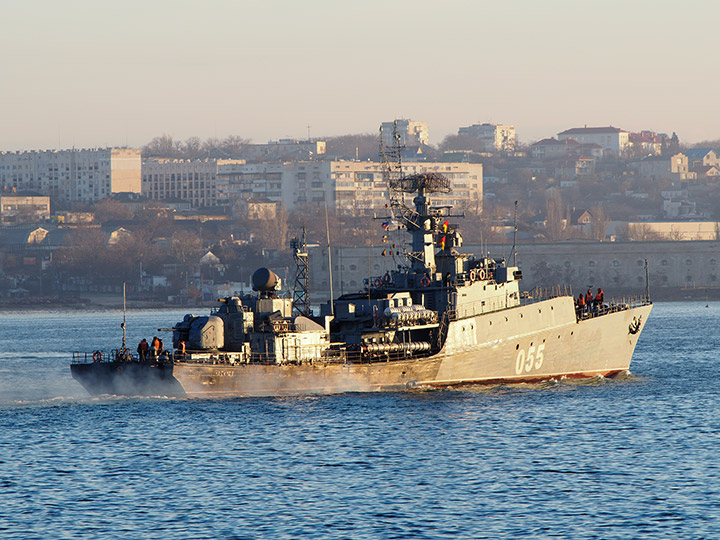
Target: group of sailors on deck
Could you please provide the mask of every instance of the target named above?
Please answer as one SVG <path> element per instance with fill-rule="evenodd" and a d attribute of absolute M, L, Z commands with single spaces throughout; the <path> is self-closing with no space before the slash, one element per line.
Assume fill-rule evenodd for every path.
<path fill-rule="evenodd" d="M 155 336 L 149 345 L 147 341 L 144 337 L 138 345 L 137 350 L 139 361 L 156 360 L 167 356 L 169 352 L 164 349 L 163 340 Z"/>
<path fill-rule="evenodd" d="M 577 316 L 579 317 L 584 314 L 588 314 L 593 312 L 597 313 L 603 306 L 604 302 L 604 291 L 599 287 L 595 296 L 593 296 L 592 290 L 590 287 L 585 295 L 581 294 L 578 297 L 575 302 Z"/>

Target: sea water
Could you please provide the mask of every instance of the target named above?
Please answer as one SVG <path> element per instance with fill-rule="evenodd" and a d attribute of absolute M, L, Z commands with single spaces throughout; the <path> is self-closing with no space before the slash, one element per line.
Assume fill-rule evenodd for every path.
<path fill-rule="evenodd" d="M 514 538 L 682 539 L 720 538 L 720 398 L 719 389 L 720 306 L 701 303 L 658 303 L 647 323 L 633 358 L 630 378 L 392 393 L 214 400 L 90 397 L 69 375 L 70 352 L 117 346 L 122 338 L 122 312 L 21 312 L 0 314 L 0 539 L 244 539 L 267 538 L 367 539 Z M 128 312 L 128 343 L 133 351 L 141 337 L 170 336 L 156 331 L 182 319 L 182 312 Z"/>

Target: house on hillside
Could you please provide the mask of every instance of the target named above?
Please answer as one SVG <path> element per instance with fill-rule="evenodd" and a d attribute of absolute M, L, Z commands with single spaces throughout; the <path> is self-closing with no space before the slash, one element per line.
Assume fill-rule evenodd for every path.
<path fill-rule="evenodd" d="M 709 180 L 707 179 L 717 180 L 720 176 L 720 167 L 716 165 L 698 165 L 691 170 L 696 176 L 697 179 L 702 179 Z"/>
<path fill-rule="evenodd" d="M 629 132 L 612 126 L 602 127 L 589 127 L 585 126 L 584 128 L 574 128 L 566 130 L 558 134 L 558 140 L 561 141 L 570 139 L 575 141 L 580 144 L 586 144 L 593 143 L 599 145 L 607 155 L 618 157 L 625 155 L 629 148 Z"/>
<path fill-rule="evenodd" d="M 689 170 L 688 158 L 684 153 L 679 153 L 672 156 L 649 156 L 634 164 L 641 176 L 655 180 L 666 179 L 687 180 L 696 177 Z"/>
<path fill-rule="evenodd" d="M 692 148 L 685 151 L 686 156 L 687 154 L 690 169 L 701 166 L 720 166 L 720 160 L 717 152 L 716 152 L 711 148 Z"/>
<path fill-rule="evenodd" d="M 530 153 L 533 158 L 542 160 L 549 159 L 556 159 L 562 157 L 566 157 L 574 153 L 576 149 L 579 145 L 576 141 L 569 139 L 563 141 L 559 141 L 554 138 L 545 138 L 535 143 L 530 146 Z"/>

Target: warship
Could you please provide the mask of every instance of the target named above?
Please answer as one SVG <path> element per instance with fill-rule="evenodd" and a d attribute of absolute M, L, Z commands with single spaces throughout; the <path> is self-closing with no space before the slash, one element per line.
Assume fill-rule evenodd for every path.
<path fill-rule="evenodd" d="M 259 268 L 252 277 L 253 293 L 224 298 L 207 316 L 188 315 L 172 327 L 173 351 L 158 351 L 152 348 L 141 358 L 126 347 L 123 322 L 123 346 L 108 353 L 74 353 L 71 374 L 90 394 L 198 397 L 263 396 L 442 388 L 464 385 L 526 383 L 567 378 L 611 377 L 628 372 L 635 347 L 652 308 L 648 289 L 634 298 L 609 301 L 578 308 L 569 286 L 521 292 L 522 273 L 520 268 L 506 259 L 460 253 L 463 238 L 457 225 L 450 224 L 451 206 L 432 205 L 432 194 L 450 191 L 450 180 L 434 172 L 394 178 L 387 218 L 412 237 L 397 268 L 380 276 L 369 276 L 360 292 L 331 297 L 316 316 L 311 312 L 306 294 L 283 295 L 281 278 L 267 268 Z M 412 205 L 405 203 L 405 196 L 413 196 Z"/>

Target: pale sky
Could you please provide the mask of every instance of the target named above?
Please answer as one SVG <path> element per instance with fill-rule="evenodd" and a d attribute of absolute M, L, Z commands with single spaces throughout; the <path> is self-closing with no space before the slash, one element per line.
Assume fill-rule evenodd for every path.
<path fill-rule="evenodd" d="M 176 138 L 242 136 L 258 143 L 289 137 L 313 137 L 377 132 L 380 123 L 402 117 L 427 122 L 434 145 L 462 126 L 485 122 L 514 124 L 521 142 L 529 143 L 573 127 L 611 125 L 632 131 L 677 132 L 683 143 L 720 138 L 720 71 L 717 60 L 720 1 L 671 1 L 433 0 L 305 0 L 201 0 L 0 0 L 0 150 L 119 146 L 140 146 L 164 132 Z"/>

